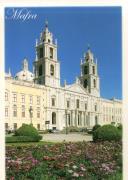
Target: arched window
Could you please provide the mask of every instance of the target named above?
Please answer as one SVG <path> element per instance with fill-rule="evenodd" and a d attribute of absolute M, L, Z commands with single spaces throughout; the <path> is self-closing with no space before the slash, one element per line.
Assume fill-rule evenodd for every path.
<path fill-rule="evenodd" d="M 92 66 L 92 71 L 94 75 L 95 73 L 95 66 Z"/>
<path fill-rule="evenodd" d="M 53 48 L 50 47 L 50 58 L 53 59 Z"/>
<path fill-rule="evenodd" d="M 95 79 L 93 80 L 94 88 L 96 87 L 96 80 Z"/>
<path fill-rule="evenodd" d="M 40 48 L 40 58 L 44 57 L 43 56 L 43 48 Z"/>
<path fill-rule="evenodd" d="M 88 82 L 86 78 L 84 81 L 84 88 L 87 88 L 88 84 Z"/>
<path fill-rule="evenodd" d="M 50 67 L 50 75 L 53 76 L 54 76 L 54 66 L 52 64 Z"/>
<path fill-rule="evenodd" d="M 43 75 L 42 74 L 42 65 L 40 65 L 39 68 L 39 76 Z"/>
<path fill-rule="evenodd" d="M 84 74 L 88 74 L 88 66 L 84 66 Z"/>
<path fill-rule="evenodd" d="M 52 96 L 51 101 L 51 105 L 54 107 L 56 104 L 56 100 L 55 96 Z"/>
<path fill-rule="evenodd" d="M 97 104 L 95 104 L 94 109 L 95 107 L 95 111 L 97 111 Z"/>
<path fill-rule="evenodd" d="M 79 108 L 79 105 L 80 103 L 78 98 L 76 101 L 76 108 L 80 109 Z"/>
<path fill-rule="evenodd" d="M 56 113 L 54 112 L 52 112 L 52 124 L 56 124 Z"/>

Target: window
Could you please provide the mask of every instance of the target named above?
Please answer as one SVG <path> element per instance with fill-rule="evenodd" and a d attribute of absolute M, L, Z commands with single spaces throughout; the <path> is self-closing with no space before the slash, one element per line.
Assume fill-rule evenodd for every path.
<path fill-rule="evenodd" d="M 25 103 L 25 95 L 22 95 L 21 99 L 22 97 L 22 103 Z"/>
<path fill-rule="evenodd" d="M 8 117 L 8 108 L 5 108 L 5 117 Z"/>
<path fill-rule="evenodd" d="M 94 75 L 95 73 L 95 66 L 92 66 L 92 71 Z"/>
<path fill-rule="evenodd" d="M 52 106 L 55 106 L 55 98 L 52 98 Z"/>
<path fill-rule="evenodd" d="M 96 87 L 96 80 L 95 79 L 93 80 L 94 88 Z"/>
<path fill-rule="evenodd" d="M 84 66 L 84 74 L 88 74 L 88 66 Z"/>
<path fill-rule="evenodd" d="M 53 58 L 53 48 L 50 47 L 50 58 L 54 59 Z"/>
<path fill-rule="evenodd" d="M 33 118 L 33 108 L 34 107 L 30 106 L 29 111 L 30 118 Z"/>
<path fill-rule="evenodd" d="M 39 68 L 39 76 L 42 76 L 42 65 L 40 65 Z"/>
<path fill-rule="evenodd" d="M 37 129 L 40 130 L 40 124 L 37 124 Z"/>
<path fill-rule="evenodd" d="M 33 98 L 34 97 L 30 96 L 30 104 L 34 103 L 33 102 Z"/>
<path fill-rule="evenodd" d="M 79 99 L 77 99 L 76 102 L 76 108 L 79 108 Z"/>
<path fill-rule="evenodd" d="M 49 44 L 50 43 L 50 39 L 48 39 Z"/>
<path fill-rule="evenodd" d="M 97 105 L 95 103 L 95 111 L 97 111 Z"/>
<path fill-rule="evenodd" d="M 52 112 L 52 124 L 56 124 L 56 113 L 54 112 Z"/>
<path fill-rule="evenodd" d="M 5 130 L 8 130 L 8 123 L 5 123 Z"/>
<path fill-rule="evenodd" d="M 50 75 L 53 76 L 54 76 L 54 66 L 52 64 L 50 67 Z"/>
<path fill-rule="evenodd" d="M 88 84 L 88 82 L 86 78 L 84 81 L 84 88 L 87 88 Z"/>
<path fill-rule="evenodd" d="M 85 110 L 87 110 L 87 103 L 85 103 Z"/>
<path fill-rule="evenodd" d="M 38 106 L 37 111 L 37 118 L 40 118 L 40 108 Z"/>
<path fill-rule="evenodd" d="M 25 117 L 25 107 L 26 106 L 22 105 L 22 117 Z"/>
<path fill-rule="evenodd" d="M 17 100 L 17 95 L 15 94 L 13 94 L 13 102 L 16 102 Z"/>
<path fill-rule="evenodd" d="M 40 98 L 41 97 L 37 96 L 37 105 L 40 105 Z"/>
<path fill-rule="evenodd" d="M 9 93 L 5 92 L 5 101 L 8 101 L 8 94 Z"/>
<path fill-rule="evenodd" d="M 17 106 L 15 105 L 13 105 L 13 117 L 17 117 Z"/>
<path fill-rule="evenodd" d="M 71 123 L 70 114 L 67 114 L 67 123 L 70 127 Z"/>
<path fill-rule="evenodd" d="M 18 129 L 17 128 L 17 123 L 13 123 L 15 124 L 12 126 L 14 126 L 14 130 Z"/>
<path fill-rule="evenodd" d="M 40 54 L 40 58 L 44 57 L 43 56 L 43 48 L 40 48 L 40 52 L 39 52 Z"/>
<path fill-rule="evenodd" d="M 68 99 L 67 104 L 67 108 L 71 107 L 70 106 L 70 101 Z"/>

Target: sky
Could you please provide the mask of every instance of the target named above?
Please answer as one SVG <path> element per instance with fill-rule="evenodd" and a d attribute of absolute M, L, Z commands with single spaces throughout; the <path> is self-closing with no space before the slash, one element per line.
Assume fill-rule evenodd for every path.
<path fill-rule="evenodd" d="M 42 32 L 45 25 L 45 21 L 48 20 L 48 25 L 49 31 L 53 33 L 54 39 L 57 39 L 58 45 L 58 60 L 60 61 L 61 83 L 63 85 L 65 78 L 68 84 L 74 83 L 75 77 L 80 75 L 80 61 L 84 54 L 87 50 L 89 44 L 95 58 L 97 58 L 98 68 L 98 72 L 100 79 L 100 88 L 102 97 L 110 99 L 114 97 L 118 99 L 122 99 L 122 51 L 121 12 L 121 7 L 84 7 L 52 8 L 28 8 L 24 9 L 21 7 L 19 8 L 6 8 L 5 11 L 5 71 L 8 72 L 9 67 L 13 76 L 21 70 L 23 58 L 27 58 L 29 62 L 29 68 L 32 72 L 32 66 L 35 59 L 35 43 L 36 39 L 40 37 L 40 33 Z M 24 17 L 29 12 L 33 18 L 22 20 L 24 19 L 20 17 Z M 17 14 L 21 12 L 20 16 Z"/>

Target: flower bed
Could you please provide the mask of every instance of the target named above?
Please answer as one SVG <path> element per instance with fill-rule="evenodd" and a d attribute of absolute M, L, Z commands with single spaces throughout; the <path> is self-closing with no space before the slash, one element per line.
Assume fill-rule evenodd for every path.
<path fill-rule="evenodd" d="M 112 179 L 121 180 L 122 162 L 122 155 L 121 153 L 122 147 L 120 142 L 102 142 L 94 143 L 81 142 L 77 143 L 66 143 L 50 144 L 42 145 L 16 146 L 6 146 L 6 173 L 7 179 L 15 180 L 26 179 L 53 179 L 51 180 L 58 179 L 92 179 L 90 180 L 97 179 L 106 179 L 110 178 Z"/>

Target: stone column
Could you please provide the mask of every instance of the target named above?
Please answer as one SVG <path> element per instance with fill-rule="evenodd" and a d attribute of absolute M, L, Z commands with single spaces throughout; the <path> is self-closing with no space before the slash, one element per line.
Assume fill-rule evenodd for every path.
<path fill-rule="evenodd" d="M 71 110 L 71 121 L 70 119 L 71 123 L 71 126 L 73 126 L 73 110 Z"/>
<path fill-rule="evenodd" d="M 82 127 L 84 127 L 84 112 L 82 110 L 81 114 L 82 122 Z"/>
<path fill-rule="evenodd" d="M 86 127 L 86 113 L 84 111 L 84 127 Z"/>
<path fill-rule="evenodd" d="M 75 111 L 73 111 L 73 118 L 72 121 L 74 127 L 75 125 Z"/>
<path fill-rule="evenodd" d="M 78 118 L 78 114 L 76 109 L 75 114 L 75 125 L 77 128 L 78 124 L 77 122 Z"/>

